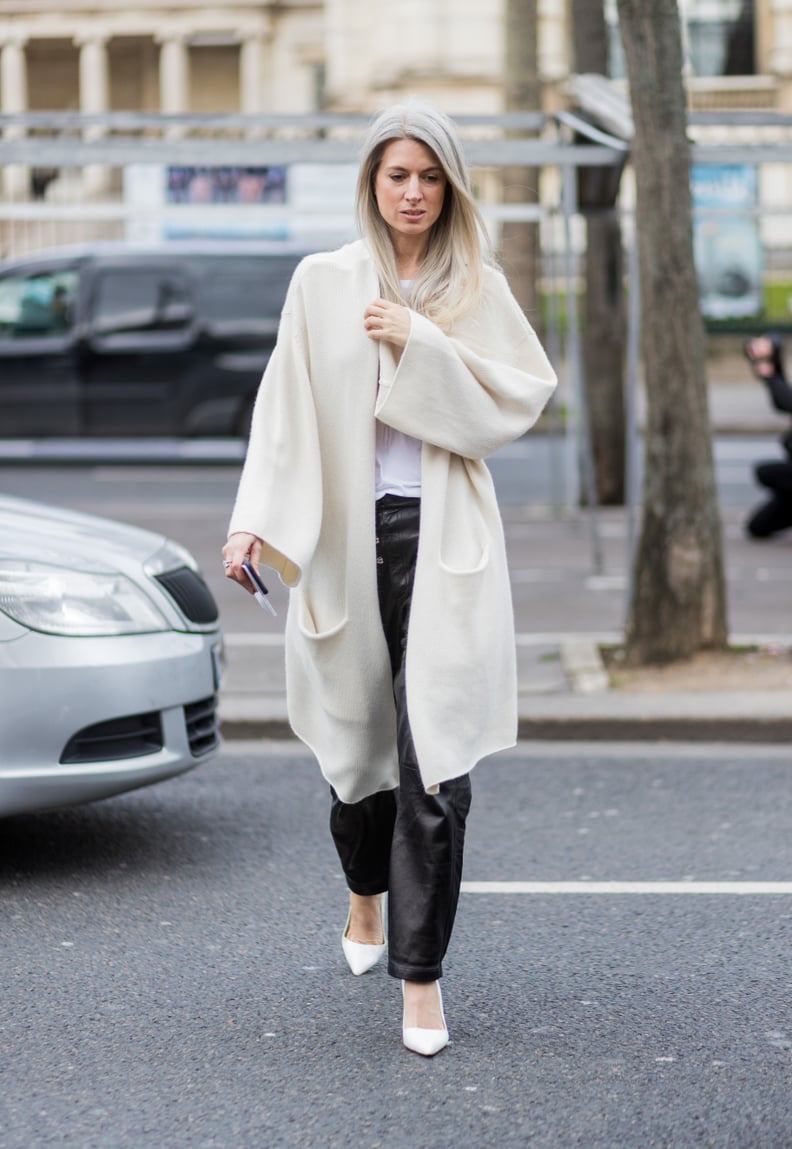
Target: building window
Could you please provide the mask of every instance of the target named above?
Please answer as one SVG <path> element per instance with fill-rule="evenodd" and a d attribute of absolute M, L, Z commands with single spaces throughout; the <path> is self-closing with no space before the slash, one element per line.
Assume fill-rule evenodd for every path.
<path fill-rule="evenodd" d="M 698 77 L 714 77 L 728 75 L 752 75 L 756 72 L 755 49 L 755 21 L 754 0 L 680 0 L 680 12 L 683 28 L 683 48 L 689 73 Z M 614 78 L 624 78 L 626 71 L 617 17 L 616 0 L 606 0 L 606 13 L 609 29 L 609 74 Z"/>

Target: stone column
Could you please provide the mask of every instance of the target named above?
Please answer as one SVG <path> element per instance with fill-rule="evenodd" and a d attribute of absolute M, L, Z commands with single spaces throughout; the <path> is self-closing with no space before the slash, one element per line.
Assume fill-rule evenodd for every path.
<path fill-rule="evenodd" d="M 769 63 L 770 71 L 778 78 L 778 110 L 787 113 L 792 112 L 792 0 L 772 0 L 772 46 Z"/>
<path fill-rule="evenodd" d="M 335 110 L 356 112 L 369 110 L 367 101 L 372 89 L 372 80 L 379 79 L 374 47 L 381 26 L 380 15 L 383 11 L 383 0 L 325 0 L 324 11 L 327 95 L 330 107 Z M 390 51 L 386 57 L 390 72 L 401 63 L 404 54 L 403 39 L 396 42 L 401 48 L 398 58 Z M 384 7 L 386 17 L 389 9 Z"/>
<path fill-rule="evenodd" d="M 263 44 L 261 36 L 245 38 L 240 45 L 239 67 L 240 107 L 243 114 L 256 114 L 264 111 L 263 88 L 264 79 L 263 58 Z"/>
<path fill-rule="evenodd" d="M 4 114 L 24 113 L 28 108 L 27 89 L 27 74 L 25 50 L 25 41 L 21 39 L 9 39 L 3 43 L 0 53 L 0 100 Z"/>
<path fill-rule="evenodd" d="M 771 0 L 769 17 L 766 10 L 760 14 L 766 19 L 765 29 L 769 51 L 764 70 L 775 76 L 777 84 L 777 111 L 788 114 L 792 113 L 792 0 Z M 788 163 L 768 170 L 760 168 L 760 177 L 769 195 L 779 203 L 792 203 L 792 169 Z M 788 219 L 769 216 L 762 227 L 769 240 L 784 244 L 784 241 L 777 232 L 788 225 Z"/>
<path fill-rule="evenodd" d="M 101 114 L 109 110 L 109 77 L 106 39 L 100 36 L 80 38 L 76 42 L 80 48 L 79 67 L 80 107 L 82 112 Z"/>
<path fill-rule="evenodd" d="M 79 48 L 79 91 L 81 112 L 87 114 L 101 114 L 109 111 L 109 76 L 107 42 L 102 35 L 90 35 L 75 40 Z M 88 199 L 100 198 L 108 193 L 110 181 L 108 169 L 100 164 L 90 164 L 83 169 L 83 192 Z M 101 140 L 106 133 L 104 128 L 98 125 L 86 128 L 84 138 L 88 141 Z"/>
<path fill-rule="evenodd" d="M 543 80 L 556 81 L 567 78 L 569 71 L 569 63 L 567 33 L 564 8 L 551 0 L 538 0 L 537 8 L 538 26 L 538 59 L 540 76 Z"/>
<path fill-rule="evenodd" d="M 21 37 L 5 41 L 0 49 L 0 107 L 4 114 L 12 114 L 23 113 L 28 110 L 27 75 L 25 48 L 26 41 Z M 3 173 L 3 188 L 5 196 L 11 200 L 23 200 L 29 197 L 29 171 L 26 166 L 19 164 L 7 164 Z M 5 139 L 19 139 L 25 137 L 25 129 L 20 126 L 12 126 L 5 129 Z"/>
<path fill-rule="evenodd" d="M 167 114 L 175 114 L 189 111 L 189 58 L 187 45 L 184 35 L 168 35 L 160 39 L 160 62 L 159 66 L 160 84 L 160 112 Z"/>

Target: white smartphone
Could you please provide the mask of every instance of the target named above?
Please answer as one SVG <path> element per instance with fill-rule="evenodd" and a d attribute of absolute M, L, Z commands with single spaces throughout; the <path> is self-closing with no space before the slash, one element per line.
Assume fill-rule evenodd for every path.
<path fill-rule="evenodd" d="M 253 567 L 249 561 L 245 560 L 242 564 L 242 568 L 255 588 L 255 598 L 261 607 L 276 616 L 277 612 L 268 598 L 269 592 L 260 575 Z"/>

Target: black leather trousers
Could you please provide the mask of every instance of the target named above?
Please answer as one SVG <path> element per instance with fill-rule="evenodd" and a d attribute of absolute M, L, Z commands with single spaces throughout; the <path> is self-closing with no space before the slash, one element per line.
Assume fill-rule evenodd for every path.
<path fill-rule="evenodd" d="M 467 774 L 440 785 L 438 794 L 427 794 L 422 784 L 408 718 L 405 683 L 405 653 L 420 522 L 420 499 L 386 495 L 376 503 L 377 572 L 380 612 L 390 654 L 397 719 L 397 744 L 400 778 L 397 790 L 379 792 L 355 804 L 343 804 L 333 791 L 330 821 L 331 831 L 350 890 L 365 897 L 388 891 L 388 972 L 395 977 L 418 982 L 434 981 L 442 976 L 442 963 L 452 932 L 461 882 L 465 824 L 471 801 L 470 779 Z"/>

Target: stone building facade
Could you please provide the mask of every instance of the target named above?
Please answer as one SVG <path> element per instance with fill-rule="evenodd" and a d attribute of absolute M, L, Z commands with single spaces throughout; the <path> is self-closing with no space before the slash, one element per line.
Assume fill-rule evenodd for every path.
<path fill-rule="evenodd" d="M 326 110 L 369 112 L 406 93 L 423 94 L 455 113 L 493 113 L 502 108 L 503 0 L 331 0 L 215 0 L 207 6 L 184 0 L 138 0 L 134 6 L 122 0 L 0 0 L 0 110 L 5 113 L 41 110 L 286 113 Z M 700 31 L 705 51 L 720 27 L 748 14 L 753 27 L 753 65 L 744 77 L 697 76 L 693 82 L 694 98 L 704 106 L 771 107 L 792 113 L 792 0 L 680 0 L 695 39 Z M 559 86 L 569 71 L 568 0 L 539 0 L 538 54 L 548 108 L 556 105 Z M 616 0 L 604 0 L 613 19 Z"/>
<path fill-rule="evenodd" d="M 176 0 L 138 0 L 135 6 L 111 0 L 87 0 L 2 2 L 0 6 L 0 104 L 3 112 L 47 110 L 198 112 L 297 112 L 315 109 L 324 59 L 324 6 L 314 0 L 288 0 L 287 4 L 233 0 L 205 6 Z"/>

